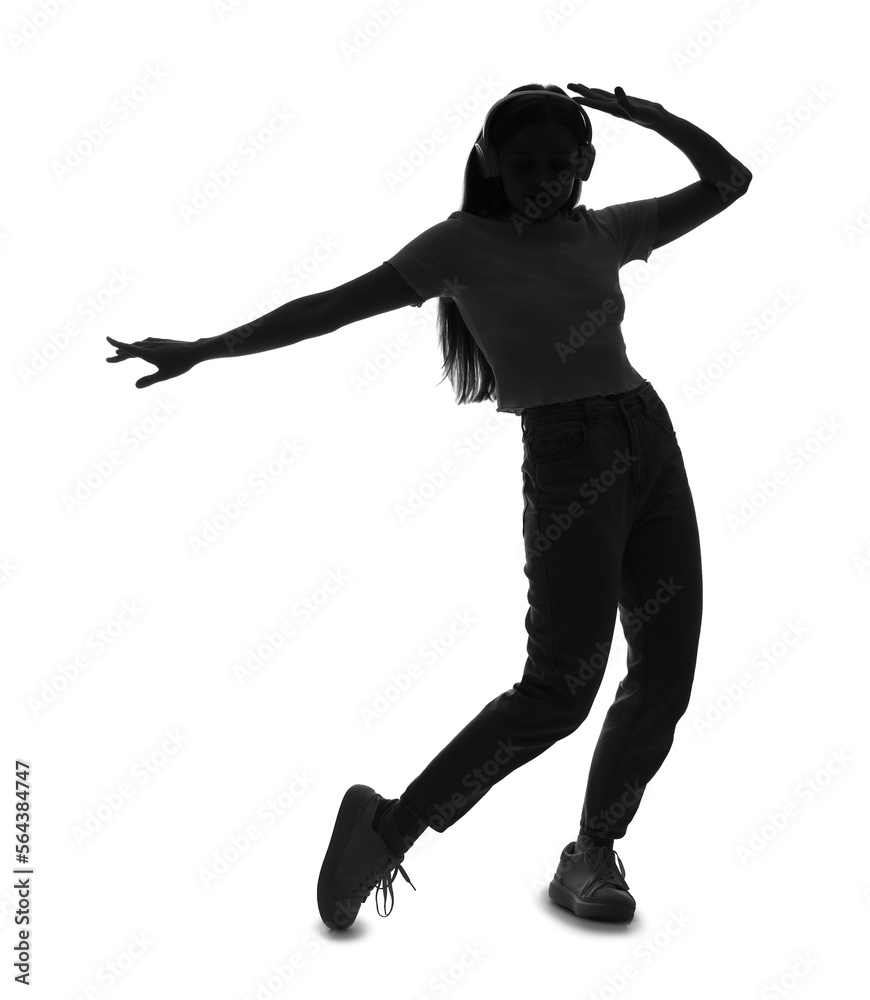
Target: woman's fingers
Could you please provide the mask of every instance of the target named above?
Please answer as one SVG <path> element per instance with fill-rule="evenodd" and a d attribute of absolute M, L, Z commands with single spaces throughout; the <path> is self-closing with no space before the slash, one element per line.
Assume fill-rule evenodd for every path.
<path fill-rule="evenodd" d="M 106 338 L 117 351 L 117 356 L 113 358 L 107 358 L 106 361 L 116 361 L 123 360 L 134 355 L 135 351 L 132 345 L 124 343 L 107 336 Z"/>
<path fill-rule="evenodd" d="M 110 337 L 106 336 L 106 339 L 117 349 L 117 356 L 106 358 L 107 362 L 117 362 L 132 357 L 143 357 L 140 346 L 146 342 L 144 341 L 129 343 L 122 342 Z"/>
<path fill-rule="evenodd" d="M 156 338 L 150 337 L 139 341 L 128 343 L 119 341 L 107 336 L 106 338 L 112 345 L 124 350 L 131 351 L 139 350 L 144 346 L 154 342 Z"/>
<path fill-rule="evenodd" d="M 107 336 L 109 343 L 116 347 L 117 356 L 106 358 L 107 362 L 118 362 L 134 356 L 156 366 L 158 370 L 138 379 L 135 384 L 137 388 L 145 388 L 155 383 L 173 378 L 189 370 L 196 362 L 192 350 L 193 344 L 189 342 L 150 337 L 144 340 L 128 344 Z"/>

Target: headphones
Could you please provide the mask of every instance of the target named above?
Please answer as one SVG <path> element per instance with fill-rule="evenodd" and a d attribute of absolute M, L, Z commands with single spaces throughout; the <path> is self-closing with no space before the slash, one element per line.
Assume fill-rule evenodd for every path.
<path fill-rule="evenodd" d="M 525 90 L 512 93 L 497 101 L 489 110 L 479 137 L 474 146 L 476 161 L 481 174 L 485 179 L 501 176 L 497 153 L 487 134 L 487 126 L 493 113 L 504 103 L 516 97 L 527 95 L 546 96 L 570 102 L 572 107 L 579 112 L 584 123 L 587 140 L 581 147 L 581 156 L 586 157 L 578 177 L 584 181 L 588 179 L 595 159 L 595 149 L 591 142 L 591 123 L 584 108 L 571 97 L 548 90 Z"/>

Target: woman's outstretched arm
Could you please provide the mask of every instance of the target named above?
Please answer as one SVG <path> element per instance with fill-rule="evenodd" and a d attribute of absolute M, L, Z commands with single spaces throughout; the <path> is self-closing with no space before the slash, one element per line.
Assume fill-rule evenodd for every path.
<path fill-rule="evenodd" d="M 246 355 L 287 346 L 328 333 L 360 320 L 418 302 L 420 298 L 389 264 L 383 263 L 378 267 L 355 279 L 329 290 L 300 297 L 285 304 L 249 323 L 223 334 L 197 341 L 199 360 Z"/>
<path fill-rule="evenodd" d="M 380 266 L 365 274 L 333 289 L 300 297 L 285 304 L 251 322 L 220 335 L 191 342 L 154 338 L 128 343 L 106 337 L 117 353 L 106 359 L 111 364 L 138 357 L 156 366 L 158 370 L 137 380 L 136 387 L 143 388 L 182 374 L 200 362 L 214 358 L 242 356 L 287 346 L 334 331 L 351 323 L 410 304 L 419 305 L 422 300 L 389 263 L 383 262 Z"/>

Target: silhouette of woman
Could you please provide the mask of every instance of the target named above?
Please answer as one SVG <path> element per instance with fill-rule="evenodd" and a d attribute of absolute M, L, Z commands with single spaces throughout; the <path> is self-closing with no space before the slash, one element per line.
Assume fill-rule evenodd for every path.
<path fill-rule="evenodd" d="M 571 83 L 575 98 L 555 86 L 529 84 L 515 89 L 491 107 L 466 164 L 462 208 L 422 233 L 379 267 L 334 289 L 301 297 L 225 335 L 188 342 L 150 338 L 130 344 L 107 338 L 117 350 L 110 363 L 138 356 L 159 369 L 135 382 L 139 388 L 182 374 L 204 360 L 275 349 L 339 329 L 353 322 L 437 296 L 440 346 L 458 403 L 496 400 L 498 410 L 522 415 L 523 528 L 529 596 L 527 658 L 522 679 L 488 703 L 394 800 L 363 784 L 353 785 L 343 796 L 317 884 L 318 909 L 326 926 L 348 929 L 374 887 L 393 897 L 393 880 L 410 846 L 429 827 L 442 833 L 468 812 L 497 782 L 576 730 L 587 717 L 601 683 L 618 612 L 628 646 L 627 670 L 607 715 L 590 765 L 578 837 L 563 849 L 548 897 L 580 916 L 601 920 L 631 920 L 636 906 L 612 842 L 624 836 L 649 782 L 664 762 L 692 692 L 702 613 L 702 571 L 697 520 L 680 446 L 667 408 L 653 387 L 628 362 L 621 327 L 625 305 L 617 270 L 695 228 L 743 196 L 752 178 L 748 169 L 705 132 L 651 101 Z M 657 131 L 688 155 L 701 180 L 671 194 L 591 210 L 578 201 L 596 158 L 585 105 Z M 685 828 L 687 805 L 681 802 L 671 823 L 675 832 Z M 577 775 L 555 786 L 559 794 L 577 794 Z"/>

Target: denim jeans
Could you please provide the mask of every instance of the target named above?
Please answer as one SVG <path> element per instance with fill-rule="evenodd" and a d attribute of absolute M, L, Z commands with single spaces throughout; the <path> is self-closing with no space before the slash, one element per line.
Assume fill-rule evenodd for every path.
<path fill-rule="evenodd" d="M 702 616 L 702 568 L 696 514 L 680 447 L 669 413 L 650 382 L 646 382 L 625 392 L 530 408 L 522 414 L 525 571 L 528 578 L 527 657 L 522 679 L 488 703 L 409 785 L 400 799 L 413 814 L 441 833 L 469 811 L 497 782 L 579 728 L 589 713 L 607 665 L 618 610 L 628 648 L 626 673 L 609 708 L 591 761 L 579 832 L 614 839 L 623 838 L 649 782 L 660 768 L 672 745 L 676 725 L 687 709 L 693 682 Z M 688 797 L 674 804 L 670 830 L 685 829 L 693 804 Z M 553 784 L 561 796 L 578 792 L 574 773 Z"/>

